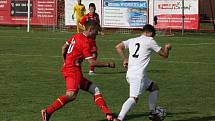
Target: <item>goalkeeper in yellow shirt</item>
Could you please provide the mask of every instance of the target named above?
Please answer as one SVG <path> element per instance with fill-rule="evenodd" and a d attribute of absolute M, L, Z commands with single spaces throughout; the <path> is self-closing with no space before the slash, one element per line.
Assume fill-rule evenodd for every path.
<path fill-rule="evenodd" d="M 77 32 L 78 34 L 80 32 L 79 28 L 81 27 L 79 24 L 80 21 L 85 14 L 86 10 L 84 4 L 81 3 L 81 0 L 78 0 L 78 5 L 77 3 L 74 7 L 74 11 L 72 15 L 72 19 L 74 19 L 74 15 L 76 14 L 75 18 L 76 17 Z"/>

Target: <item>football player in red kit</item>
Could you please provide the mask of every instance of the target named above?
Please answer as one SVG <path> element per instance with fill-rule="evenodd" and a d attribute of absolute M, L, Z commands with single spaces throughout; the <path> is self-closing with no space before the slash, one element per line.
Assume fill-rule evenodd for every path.
<path fill-rule="evenodd" d="M 83 17 L 80 22 L 80 24 L 86 28 L 85 26 L 89 25 L 93 22 L 101 23 L 100 22 L 99 15 L 95 12 L 96 8 L 95 4 L 94 3 L 90 3 L 89 6 L 89 10 L 90 12 L 84 16 Z M 93 54 L 93 59 L 96 60 L 97 58 L 97 50 L 96 41 L 96 37 L 94 38 L 89 38 L 93 40 L 91 41 L 90 45 L 91 47 L 91 51 Z M 90 67 L 89 71 L 89 75 L 95 75 L 95 70 L 94 66 L 90 66 L 89 69 Z M 101 32 L 101 28 L 99 28 L 100 33 Z"/>
<path fill-rule="evenodd" d="M 81 70 L 81 62 L 85 59 L 89 64 L 89 65 L 97 67 L 104 67 L 115 68 L 115 66 L 114 62 L 102 62 L 94 60 L 93 57 L 91 50 L 90 43 L 91 40 L 88 38 L 95 38 L 98 32 L 99 27 L 100 27 L 98 23 L 94 22 L 92 22 L 86 29 L 83 33 L 79 33 L 75 35 L 68 39 L 68 41 L 63 45 L 62 50 L 62 54 L 64 59 L 64 63 L 62 69 L 62 74 L 65 80 L 66 84 L 66 94 L 58 97 L 58 99 L 51 105 L 48 108 L 41 110 L 41 113 L 42 121 L 49 121 L 50 118 L 53 113 L 67 104 L 67 103 L 75 100 L 78 93 L 79 89 L 86 91 L 93 95 L 95 104 L 100 108 L 102 112 L 106 114 L 106 119 L 109 121 L 113 120 L 112 113 L 108 108 L 106 104 L 98 87 L 90 81 L 87 79 L 83 77 Z"/>

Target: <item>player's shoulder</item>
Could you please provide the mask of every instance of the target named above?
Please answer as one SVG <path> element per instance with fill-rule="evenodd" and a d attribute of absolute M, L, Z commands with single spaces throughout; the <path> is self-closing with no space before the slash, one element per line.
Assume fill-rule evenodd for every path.
<path fill-rule="evenodd" d="M 87 38 L 85 34 L 83 33 L 78 33 L 74 35 L 74 38 L 79 39 L 83 39 Z"/>
<path fill-rule="evenodd" d="M 75 34 L 73 37 L 73 38 L 77 44 L 82 44 L 87 42 L 88 40 L 86 36 L 82 33 L 77 33 L 79 34 Z"/>
<path fill-rule="evenodd" d="M 154 41 L 153 37 L 149 37 L 142 35 L 137 38 L 137 39 L 141 41 L 148 42 L 149 42 L 149 43 Z"/>
<path fill-rule="evenodd" d="M 95 16 L 99 16 L 99 14 L 98 13 L 94 13 Z"/>
<path fill-rule="evenodd" d="M 139 37 L 134 37 L 127 40 L 127 41 L 134 42 L 141 40 L 141 36 L 137 36 Z"/>
<path fill-rule="evenodd" d="M 88 17 L 91 16 L 90 13 L 88 13 L 84 16 Z"/>
<path fill-rule="evenodd" d="M 75 4 L 74 7 L 76 7 L 76 8 L 80 6 L 77 4 Z"/>
<path fill-rule="evenodd" d="M 86 5 L 82 4 L 79 6 L 86 7 L 84 6 Z"/>
<path fill-rule="evenodd" d="M 89 13 L 88 13 L 84 15 L 82 19 L 84 18 L 85 19 L 89 17 Z"/>

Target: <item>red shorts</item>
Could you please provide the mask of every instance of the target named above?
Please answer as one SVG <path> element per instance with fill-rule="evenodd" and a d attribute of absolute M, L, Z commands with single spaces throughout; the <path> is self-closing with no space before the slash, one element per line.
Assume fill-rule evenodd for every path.
<path fill-rule="evenodd" d="M 66 82 L 66 92 L 71 91 L 76 92 L 80 91 L 78 90 L 81 89 L 85 91 L 88 91 L 89 87 L 90 86 L 92 82 L 88 80 L 82 76 L 82 73 L 77 71 L 78 72 L 75 72 L 72 74 L 68 76 L 64 76 L 64 78 Z"/>

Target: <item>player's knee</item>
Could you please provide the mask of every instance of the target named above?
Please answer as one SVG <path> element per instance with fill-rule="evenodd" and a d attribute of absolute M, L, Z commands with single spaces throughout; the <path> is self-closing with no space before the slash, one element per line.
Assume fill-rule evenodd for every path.
<path fill-rule="evenodd" d="M 96 59 L 98 54 L 96 53 L 98 52 L 94 52 L 93 55 L 93 59 L 97 60 Z"/>
<path fill-rule="evenodd" d="M 139 99 L 138 97 L 129 97 L 132 98 L 136 101 L 134 102 L 137 103 Z"/>
<path fill-rule="evenodd" d="M 66 92 L 66 96 L 67 96 L 69 101 L 72 101 L 76 99 L 77 95 L 77 93 L 75 92 Z"/>
<path fill-rule="evenodd" d="M 159 90 L 159 86 L 154 82 L 153 81 L 147 89 L 147 91 L 151 92 Z"/>
<path fill-rule="evenodd" d="M 158 91 L 159 90 L 159 86 L 155 83 L 154 82 L 152 89 L 152 91 Z"/>
<path fill-rule="evenodd" d="M 100 94 L 100 90 L 99 89 L 95 84 L 91 84 L 89 87 L 88 92 L 92 94 L 93 95 L 95 95 Z"/>

